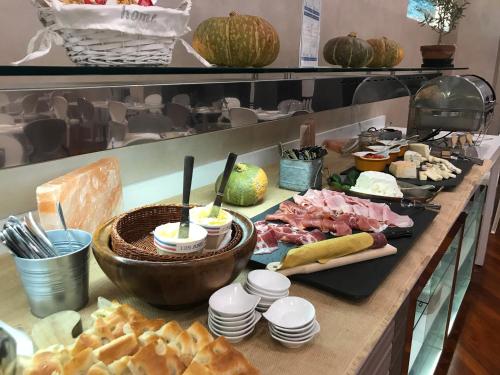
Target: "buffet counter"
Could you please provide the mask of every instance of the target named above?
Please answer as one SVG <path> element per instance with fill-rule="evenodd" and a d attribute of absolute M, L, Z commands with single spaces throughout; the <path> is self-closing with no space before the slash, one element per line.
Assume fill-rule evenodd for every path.
<path fill-rule="evenodd" d="M 293 282 L 289 294 L 306 298 L 315 306 L 318 320 L 321 325 L 321 332 L 312 343 L 295 350 L 285 348 L 270 337 L 266 321 L 259 322 L 253 335 L 235 346 L 264 374 L 352 374 L 358 372 L 386 330 L 448 232 L 478 186 L 491 167 L 491 161 L 485 161 L 483 166 L 474 166 L 459 186 L 452 192 L 441 192 L 434 201 L 443 205 L 434 222 L 377 290 L 368 299 L 357 302 L 344 300 L 300 283 Z M 185 311 L 177 312 L 159 310 L 120 292 L 104 274 L 92 256 L 90 267 L 90 303 L 81 312 L 85 328 L 95 308 L 98 295 L 131 304 L 149 317 L 160 317 L 166 320 L 176 320 L 186 328 L 192 321 L 199 320 L 206 325 L 207 305 Z M 20 327 L 28 332 L 37 319 L 31 313 L 11 256 L 2 250 L 0 256 L 0 300 L 0 319 L 13 326 Z M 266 168 L 270 182 L 265 201 L 257 206 L 245 208 L 232 208 L 251 218 L 295 194 L 277 187 L 278 167 Z M 213 185 L 192 191 L 191 202 L 209 203 L 214 197 Z M 324 162 L 332 170 L 340 170 L 343 166 L 329 155 Z M 165 202 L 179 202 L 181 198 L 175 197 Z M 245 271 L 237 279 L 244 279 Z"/>

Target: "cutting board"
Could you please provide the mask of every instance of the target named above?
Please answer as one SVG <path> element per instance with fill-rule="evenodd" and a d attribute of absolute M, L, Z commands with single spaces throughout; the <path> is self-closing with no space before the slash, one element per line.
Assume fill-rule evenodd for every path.
<path fill-rule="evenodd" d="M 279 270 L 280 273 L 286 276 L 301 274 L 308 274 L 335 268 L 378 258 L 395 254 L 397 250 L 394 246 L 387 244 L 386 246 L 376 249 L 370 249 L 338 258 L 332 259 L 324 263 L 315 263 Z"/>

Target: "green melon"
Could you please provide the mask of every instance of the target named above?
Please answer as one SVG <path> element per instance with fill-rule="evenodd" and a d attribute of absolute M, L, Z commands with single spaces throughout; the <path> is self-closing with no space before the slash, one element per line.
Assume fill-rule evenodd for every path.
<path fill-rule="evenodd" d="M 263 169 L 254 165 L 242 163 L 235 164 L 235 166 L 228 180 L 223 198 L 223 202 L 239 206 L 248 206 L 255 205 L 263 199 L 267 190 L 268 182 L 267 176 Z M 217 192 L 223 175 L 220 175 L 217 180 L 215 186 L 215 191 Z"/>
<path fill-rule="evenodd" d="M 371 45 L 364 40 L 357 37 L 357 33 L 351 33 L 344 37 L 337 37 L 328 41 L 324 47 L 323 52 L 324 57 L 327 62 L 333 65 L 339 65 L 343 67 L 350 67 L 357 68 L 366 66 L 371 62 L 374 53 Z"/>
<path fill-rule="evenodd" d="M 263 18 L 249 15 L 240 15 L 232 11 L 229 17 L 216 17 L 205 20 L 195 30 L 192 43 L 193 48 L 210 63 L 221 66 L 240 67 L 262 67 L 271 64 L 277 58 L 280 48 L 280 42 L 278 34 L 272 25 Z"/>

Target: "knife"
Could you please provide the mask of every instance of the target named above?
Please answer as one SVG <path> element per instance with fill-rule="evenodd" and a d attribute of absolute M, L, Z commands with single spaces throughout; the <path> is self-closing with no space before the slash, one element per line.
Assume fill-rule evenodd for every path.
<path fill-rule="evenodd" d="M 232 172 L 237 158 L 237 154 L 231 153 L 228 156 L 223 174 L 222 180 L 217 193 L 216 197 L 209 215 L 209 217 L 218 217 L 221 208 L 222 200 L 227 183 Z"/>
<path fill-rule="evenodd" d="M 179 229 L 179 233 L 178 238 L 189 238 L 189 206 L 192 178 L 194 163 L 194 156 L 186 156 L 184 160 L 184 165 L 183 188 L 183 199 L 182 204 L 181 219 Z"/>

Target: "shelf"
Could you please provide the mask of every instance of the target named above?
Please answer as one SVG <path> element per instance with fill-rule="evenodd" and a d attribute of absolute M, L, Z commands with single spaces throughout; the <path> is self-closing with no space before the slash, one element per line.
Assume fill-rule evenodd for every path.
<path fill-rule="evenodd" d="M 59 76 L 82 75 L 190 75 L 215 74 L 267 74 L 316 73 L 373 73 L 384 72 L 394 74 L 400 72 L 434 72 L 458 70 L 466 70 L 469 68 L 463 67 L 458 67 L 424 68 L 420 67 L 384 68 L 351 68 L 329 67 L 306 68 L 292 67 L 239 68 L 223 67 L 181 67 L 167 66 L 163 67 L 153 66 L 125 66 L 109 67 L 87 66 L 0 66 L 0 76 Z"/>

